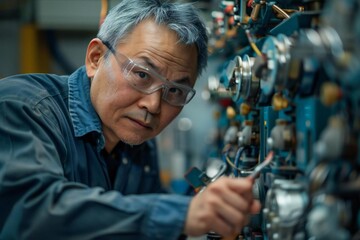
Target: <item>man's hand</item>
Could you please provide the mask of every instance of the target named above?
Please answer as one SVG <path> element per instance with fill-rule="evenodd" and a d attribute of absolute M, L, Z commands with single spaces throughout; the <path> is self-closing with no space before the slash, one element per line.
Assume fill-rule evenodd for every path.
<path fill-rule="evenodd" d="M 208 185 L 205 190 L 195 196 L 190 203 L 189 209 L 187 215 L 184 232 L 189 236 L 198 236 L 213 231 L 225 237 L 238 234 L 243 227 L 248 223 L 250 214 L 254 214 L 259 212 L 261 207 L 259 201 L 253 199 L 252 192 L 253 180 L 249 178 L 245 179 L 223 177 Z"/>

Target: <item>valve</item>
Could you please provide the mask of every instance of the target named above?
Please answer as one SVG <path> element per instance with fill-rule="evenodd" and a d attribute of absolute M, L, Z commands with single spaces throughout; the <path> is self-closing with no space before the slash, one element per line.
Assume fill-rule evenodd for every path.
<path fill-rule="evenodd" d="M 291 151 L 296 147 L 296 139 L 294 125 L 290 123 L 283 119 L 277 119 L 276 121 L 276 125 L 271 131 L 271 133 L 270 138 L 267 139 L 267 143 L 269 148 L 272 149 Z"/>
<path fill-rule="evenodd" d="M 293 86 L 293 83 L 289 82 L 288 73 L 289 75 L 290 57 L 290 49 L 292 42 L 288 37 L 280 33 L 277 37 L 268 37 L 264 43 L 261 51 L 266 58 L 266 64 L 261 65 L 263 69 L 261 71 L 257 70 L 261 75 L 260 85 L 262 92 L 267 96 L 271 95 L 275 90 L 280 91 L 286 88 L 288 85 Z"/>
<path fill-rule="evenodd" d="M 322 102 L 325 106 L 330 106 L 339 101 L 342 97 L 342 91 L 339 86 L 334 83 L 328 82 L 322 85 L 320 97 Z"/>
<path fill-rule="evenodd" d="M 306 193 L 305 188 L 302 184 L 293 180 L 275 179 L 272 187 L 267 192 L 263 213 L 266 219 L 266 227 L 268 231 L 270 239 L 289 240 L 293 239 L 295 227 L 301 219 L 309 202 L 309 199 Z"/>

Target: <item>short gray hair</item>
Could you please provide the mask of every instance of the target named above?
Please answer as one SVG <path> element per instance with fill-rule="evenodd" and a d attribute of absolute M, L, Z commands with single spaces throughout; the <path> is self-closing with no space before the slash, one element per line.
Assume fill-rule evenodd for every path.
<path fill-rule="evenodd" d="M 175 3 L 165 2 L 161 0 L 123 0 L 110 10 L 98 33 L 99 38 L 107 42 L 114 47 L 132 31 L 137 24 L 149 18 L 153 18 L 157 24 L 163 24 L 177 33 L 180 42 L 187 45 L 196 44 L 198 51 L 198 74 L 199 76 L 206 67 L 208 54 L 207 51 L 207 43 L 208 39 L 205 26 L 200 17 L 198 10 L 190 3 Z"/>

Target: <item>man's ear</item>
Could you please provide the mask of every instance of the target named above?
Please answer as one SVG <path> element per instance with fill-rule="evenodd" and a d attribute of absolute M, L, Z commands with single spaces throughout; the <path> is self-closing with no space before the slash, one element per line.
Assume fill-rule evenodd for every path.
<path fill-rule="evenodd" d="M 90 42 L 88 46 L 85 59 L 85 63 L 87 75 L 90 79 L 91 78 L 95 75 L 95 73 L 99 66 L 101 58 L 103 57 L 106 51 L 105 46 L 104 46 L 99 38 L 95 38 L 90 41 Z"/>

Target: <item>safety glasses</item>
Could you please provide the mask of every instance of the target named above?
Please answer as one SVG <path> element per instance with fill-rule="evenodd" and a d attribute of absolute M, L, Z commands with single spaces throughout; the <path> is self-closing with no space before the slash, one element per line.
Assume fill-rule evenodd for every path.
<path fill-rule="evenodd" d="M 105 46 L 109 49 L 114 56 L 120 67 L 123 73 L 124 77 L 133 88 L 141 92 L 146 94 L 150 94 L 162 89 L 162 99 L 174 106 L 183 106 L 189 102 L 194 96 L 196 92 L 193 88 L 180 84 L 173 82 L 167 80 L 152 69 L 141 64 L 135 62 L 131 59 L 124 55 L 117 52 L 107 41 L 102 41 Z"/>

